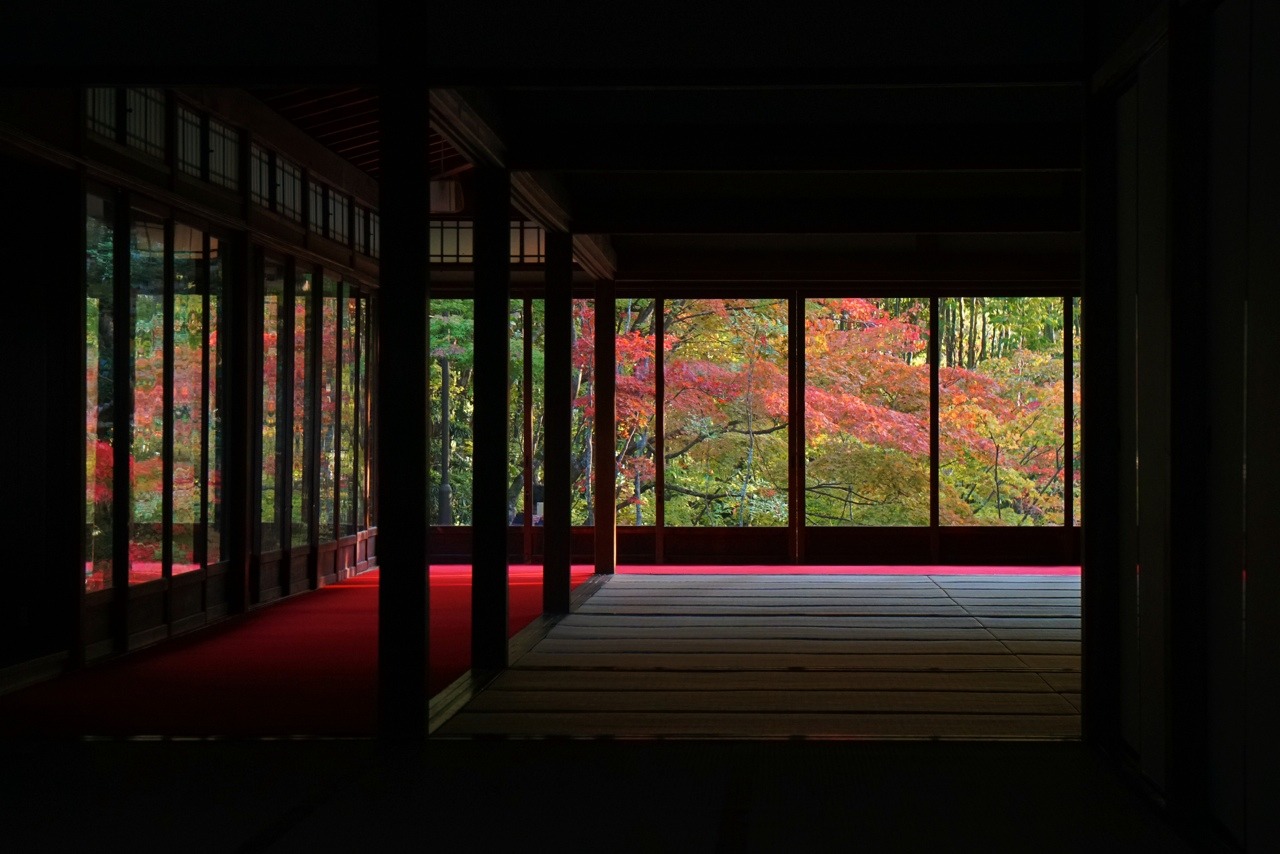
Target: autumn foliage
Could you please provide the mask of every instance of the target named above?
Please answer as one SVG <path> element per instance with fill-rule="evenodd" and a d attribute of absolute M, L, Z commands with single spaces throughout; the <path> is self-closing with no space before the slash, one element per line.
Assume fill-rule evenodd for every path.
<path fill-rule="evenodd" d="M 788 386 L 790 335 L 787 299 L 668 299 L 659 312 L 653 299 L 620 299 L 611 322 L 616 342 L 615 502 L 618 525 L 653 525 L 657 520 L 657 480 L 662 476 L 665 495 L 663 524 L 690 526 L 787 525 L 789 436 L 800 420 L 790 413 Z M 939 300 L 938 516 L 943 525 L 1062 525 L 1068 455 L 1077 452 L 1066 447 L 1066 344 L 1063 304 L 1060 298 L 965 298 Z M 895 298 L 811 299 L 804 304 L 804 514 L 806 525 L 928 525 L 931 513 L 930 300 Z M 438 474 L 431 490 L 436 511 L 447 500 L 453 525 L 469 523 L 470 463 L 471 303 L 448 299 L 432 310 L 432 392 L 437 437 L 448 436 L 449 448 L 433 445 L 432 458 L 449 476 L 447 493 Z M 599 320 L 590 301 L 577 300 L 574 307 L 572 476 L 575 524 L 593 524 L 594 341 Z M 523 437 L 520 417 L 524 396 L 523 301 L 511 301 L 511 410 L 508 502 L 513 522 L 523 513 Z M 535 481 L 542 481 L 542 303 L 533 299 L 532 459 Z M 664 384 L 661 429 L 657 409 L 659 346 Z M 441 425 L 441 396 L 447 376 L 449 421 Z"/>

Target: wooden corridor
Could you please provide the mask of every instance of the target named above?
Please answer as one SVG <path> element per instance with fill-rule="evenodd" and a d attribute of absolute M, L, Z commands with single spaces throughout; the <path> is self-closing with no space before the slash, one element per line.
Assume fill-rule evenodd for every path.
<path fill-rule="evenodd" d="M 1079 577 L 1016 575 L 849 576 L 616 575 L 605 578 L 596 591 L 434 732 L 434 736 L 737 738 L 966 739 L 1077 739 L 1080 734 L 1080 590 Z"/>

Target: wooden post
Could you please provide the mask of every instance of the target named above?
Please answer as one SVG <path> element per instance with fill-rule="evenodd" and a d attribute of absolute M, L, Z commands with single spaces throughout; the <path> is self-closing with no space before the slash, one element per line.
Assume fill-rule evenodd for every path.
<path fill-rule="evenodd" d="M 508 321 L 510 288 L 509 236 L 510 230 L 510 183 L 507 171 L 499 168 L 476 167 L 474 182 L 476 209 L 474 223 L 474 315 L 475 387 L 473 425 L 474 441 L 472 547 L 472 670 L 477 671 L 499 670 L 507 666 L 508 560 L 507 454 L 509 343 Z"/>
<path fill-rule="evenodd" d="M 595 573 L 600 574 L 613 574 L 616 567 L 616 428 L 614 403 L 616 382 L 615 286 L 612 280 L 604 279 L 597 282 L 595 308 L 595 400 L 594 461 Z"/>
<path fill-rule="evenodd" d="M 568 612 L 571 581 L 571 494 L 570 471 L 572 411 L 572 242 L 567 232 L 548 231 L 546 235 L 545 359 L 544 520 L 543 611 L 552 614 Z"/>
<path fill-rule="evenodd" d="M 397 77 L 382 89 L 381 106 L 384 137 L 381 166 L 380 203 L 382 234 L 379 323 L 374 337 L 378 375 L 377 420 L 378 557 L 381 573 L 379 600 L 379 736 L 387 740 L 425 740 L 428 714 L 428 636 L 427 465 L 427 288 L 428 172 L 428 93 L 426 87 Z"/>

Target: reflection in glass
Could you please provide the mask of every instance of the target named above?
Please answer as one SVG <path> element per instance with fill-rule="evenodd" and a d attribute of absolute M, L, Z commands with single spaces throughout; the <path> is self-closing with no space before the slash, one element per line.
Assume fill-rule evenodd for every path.
<path fill-rule="evenodd" d="M 533 487 L 530 510 L 534 523 L 541 526 L 544 513 L 545 497 L 543 490 L 545 477 L 545 300 L 535 298 L 531 301 L 532 321 L 532 338 L 531 342 L 532 364 L 532 381 L 531 412 L 533 460 L 531 476 Z"/>
<path fill-rule="evenodd" d="M 220 243 L 217 238 L 209 237 L 209 246 L 207 343 L 208 357 L 208 405 L 206 413 L 205 443 L 206 467 L 205 485 L 206 491 L 206 563 L 210 565 L 220 562 L 225 554 L 228 529 L 223 517 L 222 485 L 223 429 L 222 410 L 225 378 L 220 334 L 222 318 L 223 262 Z"/>
<path fill-rule="evenodd" d="M 357 434 L 357 407 L 359 375 L 358 371 L 359 357 L 357 346 L 358 300 L 351 295 L 342 302 L 343 310 L 341 321 L 341 392 L 339 448 L 339 536 L 349 536 L 357 531 L 356 515 L 356 472 L 359 464 Z"/>
<path fill-rule="evenodd" d="M 1026 297 L 965 297 L 940 300 L 939 418 L 940 422 L 939 500 L 940 522 L 945 525 L 1060 525 L 1064 523 L 1065 403 L 1063 304 L 1060 298 Z"/>
<path fill-rule="evenodd" d="M 264 264 L 262 317 L 263 325 L 262 348 L 262 434 L 260 476 L 260 501 L 258 535 L 260 552 L 270 552 L 282 548 L 281 534 L 284 505 L 283 500 L 285 477 L 285 436 L 281 419 L 288 413 L 288 378 L 285 372 L 287 362 L 280 346 L 287 343 L 286 314 L 284 310 L 284 270 L 281 262 L 268 259 Z"/>
<path fill-rule="evenodd" d="M 164 266 L 165 232 L 163 222 L 135 217 L 130 233 L 130 315 L 132 335 L 131 383 L 133 390 L 133 409 L 131 444 L 131 504 L 129 585 L 137 584 L 161 578 L 163 573 L 162 513 L 165 489 L 163 467 L 164 401 L 165 385 L 164 362 Z"/>
<path fill-rule="evenodd" d="M 524 401 L 525 383 L 524 370 L 525 360 L 524 299 L 508 299 L 508 392 L 507 461 L 508 473 L 506 494 L 507 502 L 507 523 L 511 525 L 522 525 L 525 510 L 524 495 Z"/>
<path fill-rule="evenodd" d="M 312 385 L 311 356 L 313 335 L 309 332 L 314 318 L 312 310 L 312 273 L 298 273 L 294 285 L 294 337 L 292 403 L 292 443 L 290 460 L 292 473 L 291 530 L 290 542 L 294 546 L 307 546 L 310 541 L 310 522 L 313 508 L 308 465 L 309 451 L 314 445 L 315 423 L 311 417 Z"/>
<path fill-rule="evenodd" d="M 930 373 L 928 361 L 929 300 L 894 297 L 882 299 L 816 299 L 805 304 L 805 524 L 817 526 L 909 526 L 930 524 Z"/>
<path fill-rule="evenodd" d="M 337 399 L 338 391 L 339 285 L 337 281 L 326 276 L 323 281 L 320 336 L 321 340 L 321 361 L 319 391 L 320 396 L 318 505 L 319 515 L 319 538 L 321 542 L 333 540 L 335 535 L 335 508 L 337 477 Z"/>
<path fill-rule="evenodd" d="M 358 365 L 358 396 L 359 452 L 357 468 L 357 498 L 356 519 L 360 529 L 371 527 L 373 522 L 369 498 L 372 494 L 372 470 L 369 453 L 372 424 L 370 413 L 371 394 L 370 381 L 373 375 L 369 362 L 372 349 L 370 342 L 370 314 L 371 300 L 362 297 L 359 301 L 358 342 L 360 353 Z"/>
<path fill-rule="evenodd" d="M 665 524 L 672 526 L 785 526 L 787 522 L 788 456 L 787 299 L 751 299 L 747 300 L 671 300 L 666 303 L 664 431 L 665 477 Z"/>
<path fill-rule="evenodd" d="M 112 525 L 115 409 L 114 378 L 116 365 L 114 355 L 114 295 L 113 206 L 107 199 L 89 194 L 87 199 L 86 240 L 85 389 L 86 393 L 85 434 L 85 526 L 85 591 L 91 592 L 112 587 L 114 535 Z"/>
<path fill-rule="evenodd" d="M 201 565 L 198 532 L 203 513 L 202 461 L 205 322 L 204 318 L 205 264 L 203 232 L 178 223 L 174 229 L 173 265 L 174 287 L 172 325 L 173 386 L 170 413 L 173 449 L 170 488 L 172 500 L 171 550 L 173 575 L 199 569 Z"/>

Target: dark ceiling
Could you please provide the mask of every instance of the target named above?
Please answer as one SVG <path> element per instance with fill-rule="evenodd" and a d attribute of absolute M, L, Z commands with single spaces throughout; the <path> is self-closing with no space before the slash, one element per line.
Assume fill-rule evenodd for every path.
<path fill-rule="evenodd" d="M 978 7 L 988 18 L 976 23 L 948 12 L 923 31 L 946 50 L 923 51 L 917 32 L 897 32 L 891 20 L 857 32 L 856 39 L 871 44 L 876 34 L 897 44 L 875 63 L 860 65 L 856 55 L 825 78 L 812 68 L 794 84 L 762 67 L 738 81 L 715 70 L 660 73 L 634 68 L 603 75 L 569 67 L 466 71 L 465 57 L 456 58 L 457 93 L 465 113 L 479 117 L 498 136 L 506 169 L 533 173 L 559 191 L 573 232 L 607 235 L 617 251 L 620 275 L 674 269 L 676 257 L 697 268 L 700 256 L 736 268 L 732 275 L 748 275 L 751 262 L 761 269 L 835 268 L 874 245 L 886 268 L 898 257 L 921 269 L 923 254 L 1009 259 L 1007 275 L 1052 278 L 1078 276 L 1085 82 L 1081 69 L 1084 18 L 1068 2 L 1050 4 L 1049 10 L 1008 17 L 1008 4 L 992 2 Z M 378 99 L 374 88 L 273 88 L 252 90 L 282 116 L 376 179 L 379 175 Z M 432 177 L 466 179 L 471 163 L 433 129 L 429 154 Z M 963 45 L 947 41 L 947 27 L 965 29 L 972 37 Z"/>
<path fill-rule="evenodd" d="M 343 158 L 376 179 L 379 173 L 381 133 L 378 91 L 371 87 L 282 87 L 252 87 L 248 90 L 288 121 Z"/>

